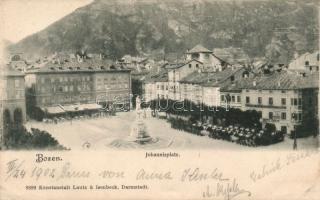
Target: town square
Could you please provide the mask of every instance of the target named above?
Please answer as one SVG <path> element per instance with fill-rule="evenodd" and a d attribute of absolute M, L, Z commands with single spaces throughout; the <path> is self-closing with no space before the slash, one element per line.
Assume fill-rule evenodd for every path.
<path fill-rule="evenodd" d="M 55 150 L 92 149 L 121 149 L 142 148 L 159 149 L 182 148 L 241 149 L 245 150 L 264 149 L 280 149 L 293 150 L 317 148 L 319 132 L 318 100 L 319 96 L 319 62 L 318 35 L 317 11 L 312 3 L 299 4 L 268 2 L 254 3 L 206 2 L 198 1 L 184 2 L 182 8 L 173 3 L 133 2 L 133 6 L 124 2 L 106 2 L 97 0 L 81 7 L 65 17 L 46 27 L 41 31 L 14 43 L 7 42 L 1 65 L 1 115 L 0 138 L 2 150 L 19 149 L 51 149 Z M 254 17 L 245 7 L 252 7 L 258 12 L 265 13 L 263 17 Z M 289 15 L 293 14 L 290 21 L 280 13 L 281 8 Z M 151 11 L 160 14 L 156 17 L 150 14 L 148 5 L 155 8 Z M 279 6 L 275 15 L 268 12 Z M 137 18 L 123 19 L 135 14 Z M 297 5 L 299 13 L 292 12 Z"/>

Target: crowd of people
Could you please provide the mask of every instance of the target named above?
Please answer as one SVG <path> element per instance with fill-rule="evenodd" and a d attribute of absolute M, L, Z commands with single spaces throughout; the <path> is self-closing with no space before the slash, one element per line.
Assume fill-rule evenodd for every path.
<path fill-rule="evenodd" d="M 203 136 L 208 136 L 209 138 L 230 141 L 241 145 L 252 146 L 252 147 L 264 145 L 268 145 L 280 142 L 284 140 L 284 133 L 280 131 L 266 129 L 248 128 L 230 125 L 231 126 L 219 126 L 217 125 L 198 122 L 193 124 L 186 120 L 182 119 L 169 119 L 172 128 L 182 130 L 196 135 Z"/>

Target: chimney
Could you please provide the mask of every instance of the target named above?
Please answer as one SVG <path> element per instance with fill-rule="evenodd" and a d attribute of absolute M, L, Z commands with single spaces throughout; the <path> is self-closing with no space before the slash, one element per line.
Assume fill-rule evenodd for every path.
<path fill-rule="evenodd" d="M 253 84 L 253 86 L 256 86 L 256 81 L 254 79 Z"/>
<path fill-rule="evenodd" d="M 101 53 L 99 54 L 100 60 L 102 60 L 102 54 Z"/>
<path fill-rule="evenodd" d="M 282 86 L 281 85 L 280 81 L 278 81 L 278 87 Z"/>

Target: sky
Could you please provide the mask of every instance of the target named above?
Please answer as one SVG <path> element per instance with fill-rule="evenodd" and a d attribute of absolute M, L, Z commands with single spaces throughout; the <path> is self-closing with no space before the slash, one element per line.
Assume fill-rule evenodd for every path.
<path fill-rule="evenodd" d="M 0 39 L 5 39 L 15 43 L 29 35 L 30 35 L 43 29 L 54 22 L 71 13 L 76 9 L 80 7 L 84 6 L 92 2 L 94 0 L 0 0 Z"/>

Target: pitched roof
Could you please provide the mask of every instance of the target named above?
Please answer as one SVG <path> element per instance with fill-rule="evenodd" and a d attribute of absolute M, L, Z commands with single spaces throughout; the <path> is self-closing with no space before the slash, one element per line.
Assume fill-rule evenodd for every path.
<path fill-rule="evenodd" d="M 205 86 L 218 86 L 219 84 L 220 83 L 226 80 L 234 74 L 244 70 L 244 68 L 242 67 L 234 68 L 230 67 L 223 70 L 224 71 L 214 72 L 194 72 L 180 80 L 181 83 L 185 83 L 202 84 Z"/>
<path fill-rule="evenodd" d="M 167 82 L 168 80 L 168 75 L 167 70 L 163 69 L 159 70 L 161 71 L 151 74 L 147 75 L 145 78 L 144 82 L 147 83 L 162 82 Z"/>
<path fill-rule="evenodd" d="M 173 64 L 173 67 L 167 69 L 176 69 L 184 66 L 188 64 L 193 61 L 197 62 L 201 64 L 204 64 L 200 61 L 195 59 L 193 59 L 186 62 L 182 63 L 177 63 L 177 64 L 175 67 Z"/>
<path fill-rule="evenodd" d="M 229 81 L 224 81 L 220 83 L 219 84 L 221 93 L 222 92 L 241 92 L 242 89 L 240 83 L 241 85 L 241 79 L 240 81 L 230 82 L 231 81 L 227 82 Z"/>
<path fill-rule="evenodd" d="M 212 81 L 210 81 L 204 84 L 204 86 L 219 86 L 219 88 L 221 83 L 222 85 L 222 83 L 233 75 L 238 74 L 236 73 L 241 73 L 246 69 L 243 67 L 229 67 L 225 69 L 216 73 L 213 77 Z"/>
<path fill-rule="evenodd" d="M 178 62 L 180 63 L 166 63 L 164 66 L 164 68 L 169 69 L 174 69 L 184 65 L 186 63 L 182 63 Z"/>
<path fill-rule="evenodd" d="M 204 47 L 200 44 L 197 45 L 187 52 L 188 53 L 212 53 L 212 51 Z"/>
<path fill-rule="evenodd" d="M 183 83 L 188 83 L 197 84 L 201 84 L 207 81 L 212 81 L 213 78 L 216 73 L 212 72 L 200 72 L 196 71 L 183 78 L 178 82 Z"/>
<path fill-rule="evenodd" d="M 107 60 L 95 59 L 87 59 L 82 62 L 63 62 L 59 64 L 58 62 L 49 62 L 39 69 L 30 71 L 26 73 L 57 73 L 76 72 L 89 72 L 118 71 L 132 71 L 129 69 L 127 69 L 120 65 L 115 65 L 111 62 Z"/>
<path fill-rule="evenodd" d="M 304 76 L 300 75 L 296 73 L 291 73 L 287 71 L 283 71 L 281 72 L 276 72 L 270 75 L 264 75 L 246 79 L 242 80 L 241 85 L 242 89 L 251 89 L 272 90 L 290 90 L 306 88 L 317 88 L 318 86 L 319 76 L 317 73 Z"/>

